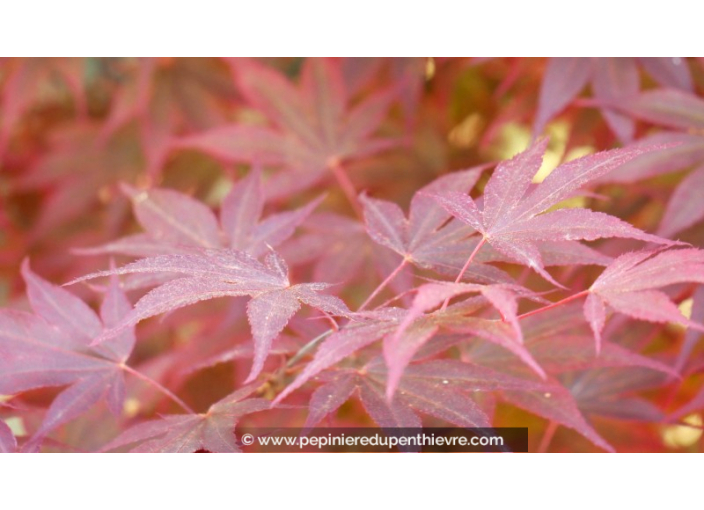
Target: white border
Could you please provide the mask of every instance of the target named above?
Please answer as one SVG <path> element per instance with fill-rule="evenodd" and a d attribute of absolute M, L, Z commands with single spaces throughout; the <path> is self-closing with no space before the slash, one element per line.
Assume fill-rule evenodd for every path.
<path fill-rule="evenodd" d="M 701 456 L 682 454 L 273 454 L 212 455 L 146 454 L 47 454 L 43 455 L 1 455 L 0 460 L 3 500 L 7 508 L 69 507 L 74 508 L 234 508 L 238 507 L 273 508 L 380 508 L 390 502 L 394 508 L 658 508 L 693 507 L 700 498 Z"/>
<path fill-rule="evenodd" d="M 664 56 L 677 54 L 687 56 L 701 48 L 701 20 L 683 0 L 671 0 L 666 3 L 635 3 L 594 0 L 587 2 L 507 2 L 462 2 L 457 0 L 413 1 L 368 0 L 327 2 L 306 0 L 259 0 L 255 2 L 201 0 L 197 2 L 125 0 L 119 2 L 55 1 L 25 0 L 21 2 L 6 2 L 1 11 L 0 52 L 3 56 L 330 56 L 504 55 L 521 56 Z"/>

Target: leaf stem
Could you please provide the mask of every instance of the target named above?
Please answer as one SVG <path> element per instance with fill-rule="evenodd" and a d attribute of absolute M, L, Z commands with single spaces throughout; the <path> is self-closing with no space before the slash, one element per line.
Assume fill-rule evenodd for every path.
<path fill-rule="evenodd" d="M 536 309 L 518 316 L 518 319 L 523 319 L 533 315 L 541 313 L 557 307 L 572 301 L 589 294 L 589 290 L 585 290 L 570 296 L 564 299 L 546 306 L 542 308 Z"/>
<path fill-rule="evenodd" d="M 390 274 L 387 277 L 372 293 L 364 302 L 359 308 L 358 311 L 362 311 L 393 279 L 397 276 L 406 265 L 408 261 L 405 257 L 395 270 Z"/>
<path fill-rule="evenodd" d="M 362 219 L 363 217 L 362 209 L 358 199 L 356 190 L 340 162 L 338 158 L 333 158 L 328 164 L 328 168 L 332 171 L 352 207 L 359 218 Z"/>
<path fill-rule="evenodd" d="M 467 260 L 465 264 L 454 282 L 458 284 L 461 280 L 464 274 L 468 268 L 481 247 L 485 244 L 487 238 L 483 237 L 477 245 Z"/>
<path fill-rule="evenodd" d="M 476 255 L 480 249 L 486 242 L 486 238 L 482 236 L 482 238 L 472 252 L 458 275 L 454 282 L 455 283 L 459 283 Z M 444 302 L 441 308 L 441 312 L 445 310 L 449 304 L 450 298 L 447 298 Z"/>
<path fill-rule="evenodd" d="M 127 365 L 123 364 L 120 367 L 127 372 L 144 381 L 151 385 L 186 411 L 191 414 L 196 414 L 194 410 L 181 399 L 165 387 L 153 379 Z"/>

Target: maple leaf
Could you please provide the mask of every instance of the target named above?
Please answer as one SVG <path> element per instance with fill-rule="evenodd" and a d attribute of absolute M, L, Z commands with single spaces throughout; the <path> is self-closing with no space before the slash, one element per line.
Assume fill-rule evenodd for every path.
<path fill-rule="evenodd" d="M 601 344 L 601 335 L 606 319 L 606 304 L 618 312 L 640 320 L 658 323 L 675 322 L 700 331 L 704 331 L 704 326 L 687 319 L 665 293 L 655 289 L 678 283 L 691 282 L 704 283 L 704 251 L 696 249 L 683 249 L 658 252 L 650 250 L 625 254 L 619 257 L 605 269 L 588 290 L 580 294 L 588 294 L 584 306 L 584 313 L 593 331 L 598 351 Z"/>
<path fill-rule="evenodd" d="M 551 377 L 539 387 L 526 387 L 524 392 L 517 392 L 510 388 L 501 392 L 501 396 L 508 402 L 552 421 L 574 429 L 600 447 L 611 451 L 612 447 L 605 442 L 585 419 L 584 414 L 597 414 L 615 417 L 635 416 L 640 412 L 642 418 L 649 416 L 657 421 L 660 412 L 654 414 L 655 407 L 638 397 L 623 398 L 620 394 L 630 390 L 643 389 L 641 383 L 629 383 L 636 374 L 643 374 L 639 380 L 649 381 L 658 380 L 675 375 L 670 367 L 657 361 L 634 353 L 612 342 L 604 342 L 600 353 L 595 356 L 593 335 L 586 324 L 581 321 L 582 312 L 580 307 L 568 304 L 563 307 L 546 311 L 539 316 L 528 317 L 521 320 L 525 341 L 525 346 L 548 373 L 557 375 L 558 379 Z M 503 349 L 491 343 L 475 342 L 466 353 L 473 362 L 516 377 L 529 379 L 532 374 Z M 623 412 L 617 416 L 619 401 L 624 404 Z M 593 370 L 612 367 L 616 370 Z M 624 335 L 615 335 L 619 340 Z M 622 374 L 630 374 L 627 378 Z"/>
<path fill-rule="evenodd" d="M 285 171 L 272 178 L 267 187 L 269 198 L 284 196 L 313 186 L 331 172 L 338 178 L 349 197 L 351 184 L 340 165 L 344 160 L 369 156 L 396 144 L 394 140 L 373 136 L 383 119 L 394 96 L 392 91 L 377 92 L 351 108 L 339 62 L 331 59 L 310 58 L 305 61 L 298 88 L 274 70 L 250 60 L 234 59 L 230 61 L 238 88 L 248 102 L 263 112 L 275 127 L 252 126 L 241 124 L 224 126 L 182 139 L 177 143 L 178 147 L 199 149 L 231 162 L 270 163 L 283 163 Z"/>
<path fill-rule="evenodd" d="M 403 257 L 399 266 L 388 276 L 386 280 L 366 301 L 370 302 L 408 263 L 421 267 L 447 271 L 448 267 L 457 270 L 462 266 L 452 267 L 453 262 L 457 260 L 457 252 L 464 256 L 464 261 L 469 253 L 462 240 L 473 232 L 458 221 L 451 222 L 445 225 L 452 215 L 429 197 L 431 193 L 449 192 L 458 189 L 468 192 L 480 177 L 483 167 L 478 167 L 445 175 L 435 180 L 417 192 L 412 199 L 408 219 L 395 203 L 371 198 L 364 195 L 359 196 L 363 209 L 367 232 L 376 243 L 392 250 Z M 505 273 L 491 266 L 477 264 L 465 272 L 474 279 L 484 282 L 511 282 L 511 278 Z M 453 253 L 448 258 L 448 251 Z"/>
<path fill-rule="evenodd" d="M 102 276 L 138 273 L 174 273 L 180 276 L 155 288 L 141 298 L 119 324 L 96 339 L 95 344 L 105 341 L 125 328 L 147 318 L 174 310 L 200 301 L 227 296 L 249 296 L 247 314 L 254 338 L 254 353 L 253 364 L 247 382 L 255 379 L 262 369 L 273 340 L 283 329 L 303 303 L 332 315 L 347 316 L 351 313 L 345 304 L 339 298 L 318 293 L 331 285 L 323 283 L 307 283 L 291 285 L 288 276 L 288 268 L 284 260 L 273 251 L 266 256 L 264 264 L 243 251 L 227 249 L 205 250 L 195 253 L 156 256 L 142 259 L 117 269 L 90 274 L 67 283 L 71 284 Z"/>
<path fill-rule="evenodd" d="M 362 224 L 349 217 L 325 211 L 311 214 L 306 220 L 302 226 L 303 233 L 284 245 L 281 250 L 286 260 L 295 266 L 310 263 L 314 264 L 314 279 L 318 281 L 325 281 L 344 282 L 352 280 L 359 276 L 362 271 L 367 269 L 366 265 L 374 263 L 373 245 Z M 349 249 L 349 246 L 356 246 L 354 250 Z"/>
<path fill-rule="evenodd" d="M 594 240 L 607 237 L 631 238 L 661 244 L 673 244 L 673 242 L 644 232 L 615 217 L 586 209 L 560 209 L 550 212 L 545 212 L 551 207 L 570 196 L 586 183 L 604 174 L 649 149 L 645 148 L 617 149 L 587 156 L 560 165 L 541 183 L 529 192 L 532 179 L 540 168 L 548 140 L 543 139 L 510 160 L 499 164 L 485 187 L 483 201 L 479 204 L 466 194 L 454 191 L 435 193 L 431 195 L 451 214 L 470 226 L 483 236 L 464 266 L 469 268 L 474 256 L 485 243 L 517 262 L 529 266 L 550 282 L 561 287 L 544 268 L 544 263 L 535 242 L 544 241 L 563 241 Z"/>
<path fill-rule="evenodd" d="M 305 425 L 306 430 L 312 428 L 326 416 L 333 413 L 356 392 L 368 413 L 382 428 L 419 427 L 421 423 L 415 411 L 435 417 L 462 427 L 486 427 L 488 417 L 467 393 L 475 395 L 479 392 L 499 392 L 503 398 L 513 404 L 576 430 L 597 445 L 609 451 L 614 450 L 586 421 L 578 408 L 577 403 L 569 391 L 554 380 L 546 382 L 517 377 L 487 367 L 451 360 L 435 360 L 409 366 L 400 381 L 398 391 L 394 399 L 390 401 L 384 397 L 383 389 L 388 376 L 381 360 L 374 360 L 359 370 L 341 369 L 324 384 L 313 392 L 309 406 L 310 412 Z"/>
<path fill-rule="evenodd" d="M 128 236 L 98 247 L 74 250 L 81 254 L 118 253 L 141 257 L 180 252 L 186 253 L 193 248 L 211 248 L 228 247 L 247 252 L 256 257 L 286 241 L 321 201 L 321 197 L 298 209 L 273 214 L 262 220 L 264 201 L 263 184 L 259 168 L 255 167 L 245 178 L 237 182 L 222 202 L 219 221 L 209 207 L 187 195 L 173 190 L 157 188 L 146 190 L 138 190 L 126 184 L 121 185 L 124 193 L 131 198 L 135 217 L 146 233 Z"/>
<path fill-rule="evenodd" d="M 532 316 L 521 319 L 521 327 L 524 338 L 523 346 L 531 357 L 547 374 L 554 375 L 571 372 L 607 367 L 643 367 L 675 377 L 679 376 L 671 367 L 662 362 L 636 353 L 618 344 L 623 338 L 623 332 L 611 331 L 602 342 L 600 352 L 596 353 L 594 347 L 594 335 L 584 318 L 582 307 L 571 302 L 563 306 L 549 310 L 537 316 Z M 498 344 L 487 342 L 473 342 L 467 351 L 470 359 L 479 364 L 489 366 L 520 377 L 529 377 L 531 374 L 526 363 Z"/>
<path fill-rule="evenodd" d="M 644 370 L 633 367 L 614 367 L 583 371 L 566 383 L 582 412 L 588 415 L 598 415 L 621 420 L 638 421 L 649 423 L 658 423 L 663 421 L 665 417 L 664 413 L 655 405 L 636 393 L 661 387 L 672 379 L 660 371 Z"/>
<path fill-rule="evenodd" d="M 405 314 L 402 309 L 394 308 L 387 308 L 361 314 L 356 314 L 357 321 L 349 324 L 328 336 L 318 348 L 313 359 L 304 368 L 295 380 L 290 384 L 277 396 L 271 405 L 276 405 L 298 388 L 325 369 L 334 365 L 348 356 L 387 335 L 392 334 Z"/>
<path fill-rule="evenodd" d="M 53 77 L 58 76 L 64 82 L 73 98 L 75 108 L 79 115 L 85 115 L 87 107 L 81 78 L 86 59 L 72 58 L 34 58 L 32 59 L 9 59 L 2 63 L 4 80 L 0 89 L 0 106 L 3 114 L 0 121 L 0 159 L 1 161 L 9 143 L 13 131 L 22 117 L 30 108 L 39 95 L 38 84 L 51 82 Z"/>
<path fill-rule="evenodd" d="M 528 391 L 523 392 L 509 391 L 502 392 L 503 398 L 512 404 L 528 411 L 575 430 L 595 444 L 606 451 L 613 452 L 613 447 L 600 436 L 586 420 L 580 410 L 574 397 L 568 389 L 556 382 L 543 390 L 534 392 Z"/>
<path fill-rule="evenodd" d="M 373 420 L 383 428 L 420 428 L 422 424 L 415 411 L 432 416 L 461 427 L 490 427 L 490 420 L 473 399 L 465 395 L 465 391 L 490 391 L 501 387 L 514 388 L 531 388 L 531 382 L 503 375 L 489 369 L 454 361 L 432 361 L 411 367 L 399 384 L 399 391 L 393 401 L 386 399 L 384 390 L 387 374 L 383 362 L 376 358 L 359 370 L 341 370 L 329 381 L 314 392 L 311 398 L 309 415 L 305 425 L 306 429 L 312 428 L 326 416 L 334 412 L 357 391 L 363 405 Z"/>
<path fill-rule="evenodd" d="M 394 334 L 385 338 L 383 348 L 384 356 L 389 372 L 387 384 L 387 398 L 391 399 L 404 370 L 415 354 L 436 332 L 440 325 L 445 325 L 443 314 L 445 307 L 435 316 L 425 316 L 426 320 L 432 317 L 437 320 L 422 321 L 415 327 L 422 330 L 407 335 L 407 331 L 423 313 L 436 307 L 454 297 L 468 293 L 480 293 L 501 315 L 504 321 L 509 324 L 512 331 L 508 340 L 523 344 L 523 336 L 517 315 L 517 296 L 533 297 L 533 293 L 517 285 L 483 285 L 439 282 L 426 284 L 418 288 L 412 306 L 399 325 Z M 513 350 L 544 378 L 546 374 L 518 344 Z M 448 315 L 456 332 L 458 323 L 454 315 L 458 313 L 468 313 L 460 307 L 455 307 Z M 481 328 L 476 328 L 477 334 L 488 336 L 493 340 L 494 336 L 481 332 Z M 470 323 L 464 326 L 471 327 Z"/>
<path fill-rule="evenodd" d="M 658 230 L 659 235 L 669 237 L 701 221 L 704 217 L 704 205 L 698 198 L 697 192 L 704 184 L 704 100 L 694 94 L 672 89 L 661 89 L 642 93 L 612 104 L 612 108 L 642 120 L 667 128 L 669 130 L 645 137 L 639 144 L 660 143 L 671 143 L 677 146 L 636 158 L 613 173 L 602 178 L 600 182 L 630 182 L 680 170 L 691 166 L 695 167 L 677 186 L 671 196 Z"/>
<path fill-rule="evenodd" d="M 139 141 L 146 158 L 146 173 L 153 178 L 160 173 L 169 153 L 173 148 L 178 134 L 209 129 L 225 123 L 226 117 L 222 107 L 235 94 L 232 85 L 223 81 L 227 73 L 218 77 L 218 70 L 209 59 L 140 58 L 133 62 L 121 65 L 115 72 L 120 74 L 121 84 L 113 98 L 110 113 L 103 125 L 102 138 L 106 139 L 114 135 L 119 129 L 132 122 L 137 124 Z"/>
<path fill-rule="evenodd" d="M 270 401 L 258 398 L 245 398 L 256 390 L 256 386 L 249 386 L 240 389 L 211 405 L 206 413 L 198 414 L 168 415 L 156 420 L 152 420 L 129 428 L 112 441 L 103 447 L 102 451 L 109 451 L 128 447 L 130 452 L 169 453 L 190 453 L 200 450 L 205 450 L 215 453 L 232 453 L 241 451 L 234 432 L 237 422 L 242 416 L 269 409 Z"/>
<path fill-rule="evenodd" d="M 692 79 L 685 60 L 679 58 L 553 58 L 548 63 L 539 93 L 538 106 L 534 126 L 534 133 L 539 134 L 553 117 L 558 114 L 591 82 L 593 94 L 598 101 L 609 104 L 627 99 L 638 93 L 640 82 L 638 67 L 640 64 L 660 84 L 666 87 L 674 87 L 689 91 L 693 89 Z M 610 128 L 622 142 L 627 143 L 633 140 L 635 129 L 632 119 L 607 107 L 601 110 Z"/>
<path fill-rule="evenodd" d="M 514 353 L 543 377 L 544 372 L 516 338 L 516 328 L 500 322 L 465 316 L 481 308 L 487 299 L 475 299 L 454 305 L 438 314 L 415 319 L 426 307 L 431 308 L 439 304 L 449 296 L 470 292 L 483 292 L 491 296 L 492 303 L 515 321 L 515 302 L 508 291 L 497 286 L 491 287 L 467 284 L 451 284 L 447 287 L 442 284 L 429 284 L 420 290 L 421 297 L 415 303 L 424 303 L 410 313 L 399 308 L 389 308 L 354 314 L 357 321 L 346 326 L 326 338 L 317 350 L 313 360 L 308 363 L 295 380 L 280 393 L 273 403 L 277 404 L 316 375 L 346 358 L 357 351 L 383 338 L 384 354 L 389 370 L 389 377 L 386 383 L 386 398 L 390 400 L 408 363 L 438 331 L 441 326 L 453 331 L 478 336 L 491 342 L 495 342 Z"/>
<path fill-rule="evenodd" d="M 45 197 L 32 227 L 34 237 L 41 238 L 53 234 L 61 227 L 72 224 L 80 217 L 93 209 L 100 198 L 98 190 L 110 191 L 119 179 L 134 179 L 139 170 L 139 155 L 134 146 L 122 137 L 112 138 L 103 143 L 99 143 L 99 127 L 95 124 L 83 121 L 68 125 L 63 130 L 52 135 L 48 140 L 49 150 L 35 158 L 25 170 L 13 180 L 13 188 L 16 193 L 41 192 Z"/>
<path fill-rule="evenodd" d="M 101 334 L 104 328 L 110 328 L 121 320 L 131 308 L 123 292 L 114 279 L 108 290 L 100 311 L 100 318 L 81 300 L 64 289 L 50 284 L 32 272 L 26 260 L 21 268 L 33 313 L 0 309 L 0 393 L 9 394 L 47 386 L 68 386 L 51 404 L 42 423 L 25 447 L 30 450 L 38 448 L 44 437 L 54 429 L 84 413 L 104 397 L 112 413 L 121 413 L 125 390 L 124 381 L 124 363 L 131 353 L 135 340 L 133 329 L 126 328 L 103 345 L 90 347 L 91 342 Z"/>

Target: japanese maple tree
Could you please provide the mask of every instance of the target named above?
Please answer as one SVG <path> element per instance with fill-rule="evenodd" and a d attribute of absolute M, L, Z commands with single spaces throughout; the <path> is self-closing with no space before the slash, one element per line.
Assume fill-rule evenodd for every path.
<path fill-rule="evenodd" d="M 704 291 L 704 73 L 700 59 L 437 59 L 116 59 L 88 58 L 0 60 L 0 452 L 37 451 L 242 452 L 241 427 L 379 427 L 383 429 L 433 427 L 528 427 L 531 451 L 702 451 Z"/>

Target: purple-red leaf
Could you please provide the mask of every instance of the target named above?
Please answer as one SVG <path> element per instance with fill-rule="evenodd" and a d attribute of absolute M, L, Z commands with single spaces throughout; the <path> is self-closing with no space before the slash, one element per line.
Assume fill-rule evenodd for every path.
<path fill-rule="evenodd" d="M 693 171 L 681 181 L 670 197 L 667 208 L 661 221 L 658 231 L 658 235 L 665 237 L 671 237 L 704 219 L 704 200 L 701 200 L 701 193 L 704 188 L 704 165 Z"/>
<path fill-rule="evenodd" d="M 610 452 L 614 451 L 613 447 L 602 438 L 585 419 L 580 411 L 574 398 L 567 389 L 556 383 L 551 386 L 550 391 L 538 392 L 526 392 L 504 391 L 503 395 L 505 399 L 516 406 L 540 416 L 575 430 L 601 448 Z"/>
<path fill-rule="evenodd" d="M 134 342 L 134 331 L 126 330 L 117 338 L 101 346 L 91 348 L 90 343 L 100 335 L 101 331 L 124 319 L 124 314 L 131 309 L 114 279 L 100 309 L 103 323 L 88 306 L 66 290 L 48 283 L 32 272 L 26 260 L 22 270 L 37 315 L 7 310 L 0 310 L 0 394 L 12 394 L 40 387 L 69 385 L 52 403 L 43 422 L 25 447 L 29 452 L 38 449 L 45 436 L 53 430 L 84 413 L 106 396 L 109 407 L 114 412 L 120 412 L 124 396 L 123 363 L 130 355 Z"/>
<path fill-rule="evenodd" d="M 136 452 L 189 453 L 204 449 L 214 453 L 231 453 L 240 451 L 235 432 L 236 423 L 242 416 L 269 409 L 269 402 L 260 398 L 248 399 L 244 398 L 254 391 L 255 387 L 245 387 L 212 405 L 207 412 L 202 414 L 170 415 L 160 419 L 146 422 L 128 429 L 115 439 L 103 447 L 104 452 L 128 447 L 129 451 Z"/>
<path fill-rule="evenodd" d="M 580 92 L 586 86 L 591 74 L 590 60 L 586 58 L 553 58 L 548 62 L 541 86 L 538 102 L 538 109 L 534 125 L 534 134 L 541 133 L 549 121 L 563 110 Z"/>
<path fill-rule="evenodd" d="M 250 382 L 255 379 L 262 369 L 273 340 L 283 329 L 300 307 L 300 302 L 289 292 L 285 290 L 280 290 L 263 293 L 255 296 L 247 305 L 247 313 L 253 336 L 255 349 L 252 368 L 246 382 Z"/>
<path fill-rule="evenodd" d="M 584 306 L 585 315 L 591 326 L 597 341 L 597 349 L 600 343 L 600 334 L 605 322 L 605 302 L 617 311 L 640 320 L 661 323 L 673 322 L 682 324 L 695 329 L 704 331 L 704 326 L 687 319 L 665 293 L 654 289 L 678 283 L 691 282 L 704 283 L 704 251 L 693 249 L 683 249 L 660 252 L 644 251 L 622 255 L 606 268 L 589 289 L 590 294 Z"/>
<path fill-rule="evenodd" d="M 42 279 L 32 272 L 29 266 L 29 261 L 25 260 L 22 265 L 22 274 L 27 285 L 27 293 L 34 312 L 48 322 L 57 326 L 77 345 L 84 344 L 98 335 L 103 327 L 94 311 L 78 298 L 69 292 Z"/>
<path fill-rule="evenodd" d="M 138 190 L 123 184 L 123 190 L 132 199 L 134 212 L 141 226 L 154 238 L 184 244 L 212 248 L 220 246 L 220 237 L 217 219 L 211 210 L 200 202 L 186 195 L 170 190 L 162 189 Z"/>
<path fill-rule="evenodd" d="M 646 234 L 626 224 L 616 218 L 586 210 L 561 210 L 542 214 L 557 203 L 570 197 L 585 184 L 604 175 L 628 161 L 653 149 L 652 147 L 641 147 L 613 150 L 586 156 L 559 166 L 533 190 L 528 192 L 530 181 L 541 164 L 541 155 L 546 147 L 546 141 L 539 141 L 526 151 L 499 165 L 487 184 L 487 191 L 481 208 L 467 195 L 456 192 L 437 193 L 433 195 L 448 212 L 480 233 L 488 244 L 511 259 L 532 268 L 549 281 L 560 286 L 545 269 L 536 241 L 562 241 L 591 240 L 603 237 L 627 237 L 672 245 L 670 241 Z"/>
<path fill-rule="evenodd" d="M 267 255 L 263 264 L 244 252 L 230 249 L 204 250 L 200 254 L 164 255 L 141 260 L 120 268 L 88 275 L 75 281 L 110 275 L 136 273 L 181 273 L 181 277 L 169 281 L 150 291 L 137 302 L 133 310 L 117 324 L 93 340 L 98 344 L 121 334 L 124 329 L 150 317 L 175 310 L 194 303 L 219 297 L 234 296 L 251 296 L 247 312 L 254 338 L 254 362 L 248 381 L 253 380 L 259 373 L 270 350 L 272 342 L 299 308 L 302 302 L 331 314 L 348 316 L 350 312 L 342 301 L 331 296 L 322 296 L 317 293 L 329 286 L 325 284 L 308 284 L 290 285 L 286 263 L 278 254 L 272 252 Z"/>

